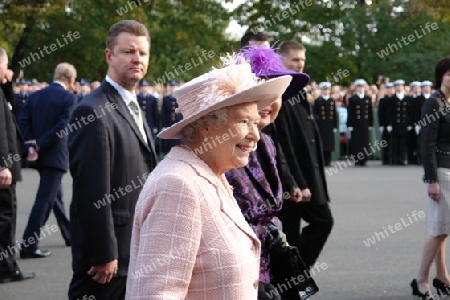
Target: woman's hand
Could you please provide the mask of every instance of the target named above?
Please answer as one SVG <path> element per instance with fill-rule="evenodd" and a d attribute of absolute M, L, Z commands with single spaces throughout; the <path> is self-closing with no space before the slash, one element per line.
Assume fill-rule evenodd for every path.
<path fill-rule="evenodd" d="M 435 183 L 429 183 L 428 186 L 428 196 L 433 200 L 437 202 L 439 201 L 441 196 L 439 183 L 437 182 L 433 182 Z"/>

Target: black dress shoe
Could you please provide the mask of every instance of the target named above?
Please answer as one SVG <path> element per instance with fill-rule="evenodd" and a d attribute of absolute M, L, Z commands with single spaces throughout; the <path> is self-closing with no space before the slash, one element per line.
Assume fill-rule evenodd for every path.
<path fill-rule="evenodd" d="M 433 286 L 434 286 L 439 294 L 443 296 L 448 295 L 450 295 L 450 286 L 446 284 L 440 280 L 436 278 L 434 278 L 433 282 Z"/>
<path fill-rule="evenodd" d="M 36 277 L 36 274 L 33 272 L 28 273 L 24 273 L 19 271 L 15 271 L 17 272 L 7 275 L 0 275 L 0 284 L 3 283 L 5 283 L 17 281 L 22 281 Z"/>
<path fill-rule="evenodd" d="M 425 300 L 433 300 L 433 297 L 431 296 L 429 291 L 427 291 L 424 293 L 423 293 L 419 290 L 417 281 L 418 280 L 414 279 L 413 280 L 411 283 L 412 291 L 413 289 L 412 294 L 420 297 L 420 299 Z"/>
<path fill-rule="evenodd" d="M 20 258 L 24 259 L 31 258 L 43 258 L 48 256 L 52 254 L 51 253 L 49 250 L 45 250 L 37 249 L 36 251 L 30 252 L 20 251 Z"/>

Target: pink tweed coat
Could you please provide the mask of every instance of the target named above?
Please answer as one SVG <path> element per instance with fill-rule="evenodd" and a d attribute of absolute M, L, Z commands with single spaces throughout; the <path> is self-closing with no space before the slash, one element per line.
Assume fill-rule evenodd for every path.
<path fill-rule="evenodd" d="M 140 195 L 136 209 L 131 246 L 131 253 L 127 283 L 126 299 L 150 299 L 238 300 L 256 300 L 259 272 L 260 242 L 245 220 L 233 196 L 232 191 L 224 176 L 218 178 L 206 164 L 191 152 L 182 147 L 174 147 L 159 165 L 151 173 Z"/>

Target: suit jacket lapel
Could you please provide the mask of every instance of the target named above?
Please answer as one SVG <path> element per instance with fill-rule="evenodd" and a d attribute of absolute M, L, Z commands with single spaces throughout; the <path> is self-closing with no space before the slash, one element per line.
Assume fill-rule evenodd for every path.
<path fill-rule="evenodd" d="M 102 85 L 103 90 L 104 88 L 105 94 L 108 98 L 110 102 L 117 104 L 117 111 L 121 117 L 125 119 L 139 140 L 146 148 L 150 152 L 154 155 L 154 147 L 151 135 L 149 137 L 149 130 L 145 121 L 144 126 L 147 136 L 148 143 L 145 142 L 136 123 L 133 118 L 128 108 L 121 97 L 117 90 L 105 80 L 103 80 Z M 143 114 L 141 109 L 142 116 Z"/>

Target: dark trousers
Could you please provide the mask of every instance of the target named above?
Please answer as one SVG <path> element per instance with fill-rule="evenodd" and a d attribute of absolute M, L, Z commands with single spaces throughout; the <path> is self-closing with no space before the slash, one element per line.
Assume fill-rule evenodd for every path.
<path fill-rule="evenodd" d="M 395 165 L 403 165 L 404 163 L 406 151 L 407 134 L 406 133 L 402 134 L 393 133 L 392 138 L 392 156 L 393 162 L 391 162 Z"/>
<path fill-rule="evenodd" d="M 386 146 L 382 148 L 381 152 L 382 159 L 382 163 L 383 165 L 387 165 L 391 164 L 392 159 L 391 156 L 391 151 L 390 132 L 389 134 L 386 128 L 383 132 L 382 136 L 382 140 L 385 140 L 386 142 Z"/>
<path fill-rule="evenodd" d="M 7 189 L 0 189 L 0 275 L 8 275 L 19 270 L 18 266 L 15 259 L 15 254 L 18 250 L 15 240 L 16 221 L 17 205 L 15 188 L 16 188 L 15 182 Z"/>
<path fill-rule="evenodd" d="M 331 165 L 331 161 L 332 153 L 331 151 L 323 151 L 324 160 L 324 164 L 325 166 L 329 166 Z"/>
<path fill-rule="evenodd" d="M 23 235 L 23 240 L 28 240 L 29 237 L 40 237 L 40 229 L 47 222 L 51 209 L 54 213 L 63 238 L 67 244 L 70 244 L 70 230 L 69 221 L 65 213 L 64 204 L 62 200 L 62 187 L 61 182 L 64 172 L 54 168 L 39 168 L 40 182 L 35 201 L 29 216 L 28 222 Z M 27 249 L 22 250 L 26 252 L 34 252 L 38 247 L 38 242 L 28 245 Z"/>
<path fill-rule="evenodd" d="M 319 205 L 307 202 L 303 203 L 294 203 L 289 201 L 285 201 L 280 216 L 283 227 L 283 231 L 286 235 L 288 243 L 291 245 L 297 246 L 306 265 L 309 269 L 314 264 L 323 248 L 331 231 L 334 221 L 328 203 Z M 302 219 L 310 224 L 305 226 L 300 233 L 301 218 Z"/>
<path fill-rule="evenodd" d="M 68 292 L 69 300 L 75 300 L 82 299 L 86 295 L 88 299 L 91 295 L 95 297 L 94 300 L 121 300 L 125 299 L 126 289 L 126 277 L 117 277 L 112 279 L 110 283 L 100 284 L 92 280 L 91 276 L 84 274 L 79 274 L 81 275 L 74 274 Z"/>
<path fill-rule="evenodd" d="M 407 158 L 408 164 L 414 164 L 414 165 L 418 164 L 418 152 L 417 154 L 418 137 L 415 132 L 414 129 L 413 129 L 408 132 L 407 137 Z"/>

